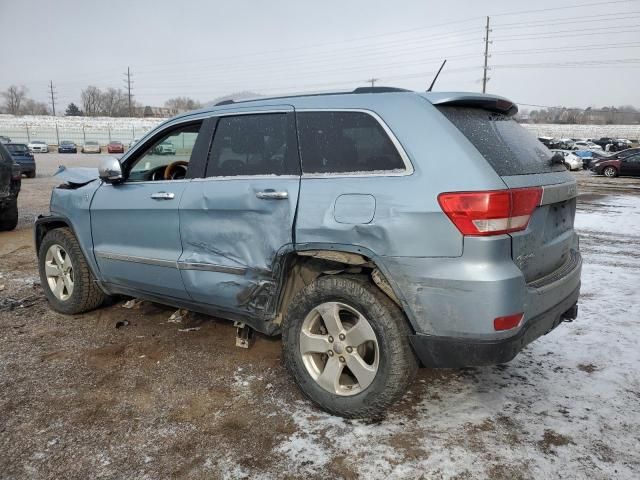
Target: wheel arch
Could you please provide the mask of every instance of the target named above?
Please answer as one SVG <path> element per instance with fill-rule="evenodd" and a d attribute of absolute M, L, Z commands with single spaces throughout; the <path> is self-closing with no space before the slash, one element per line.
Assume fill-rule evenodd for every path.
<path fill-rule="evenodd" d="M 277 302 L 275 306 L 275 323 L 280 324 L 286 313 L 291 300 L 296 293 L 319 277 L 325 275 L 359 274 L 368 276 L 372 284 L 398 305 L 408 319 L 412 329 L 415 331 L 407 308 L 407 304 L 402 293 L 390 275 L 381 259 L 375 253 L 364 247 L 348 245 L 327 245 L 313 244 L 291 250 L 285 253 L 280 261 L 281 280 Z"/>

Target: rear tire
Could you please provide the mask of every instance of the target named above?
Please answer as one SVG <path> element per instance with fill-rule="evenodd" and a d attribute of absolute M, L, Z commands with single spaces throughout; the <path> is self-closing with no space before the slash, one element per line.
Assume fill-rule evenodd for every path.
<path fill-rule="evenodd" d="M 32 179 L 36 177 L 36 172 L 35 170 L 30 172 L 26 175 L 27 177 L 28 178 Z"/>
<path fill-rule="evenodd" d="M 102 305 L 108 297 L 98 286 L 91 272 L 76 238 L 69 228 L 60 228 L 49 231 L 44 237 L 41 243 L 38 254 L 38 262 L 41 284 L 45 294 L 51 306 L 55 311 L 66 314 L 79 314 L 96 308 Z"/>
<path fill-rule="evenodd" d="M 418 361 L 409 343 L 410 328 L 403 313 L 391 299 L 370 283 L 368 277 L 330 275 L 321 277 L 297 293 L 292 300 L 283 325 L 282 337 L 284 362 L 299 387 L 306 396 L 326 411 L 348 418 L 377 417 L 402 396 L 411 384 L 418 367 Z"/>
<path fill-rule="evenodd" d="M 618 172 L 616 168 L 611 166 L 608 166 L 604 168 L 603 172 L 604 176 L 611 178 L 617 177 L 618 176 Z"/>
<path fill-rule="evenodd" d="M 0 209 L 0 231 L 10 231 L 16 228 L 18 221 L 18 213 L 17 198 L 8 202 L 8 205 Z"/>

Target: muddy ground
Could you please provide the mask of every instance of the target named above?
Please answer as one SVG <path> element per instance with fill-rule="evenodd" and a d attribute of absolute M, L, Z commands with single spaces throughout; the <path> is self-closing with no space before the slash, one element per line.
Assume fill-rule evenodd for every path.
<path fill-rule="evenodd" d="M 302 397 L 282 366 L 279 339 L 258 336 L 251 350 L 236 349 L 232 324 L 202 315 L 190 315 L 180 323 L 167 323 L 172 310 L 146 302 L 131 310 L 118 303 L 84 315 L 62 316 L 49 309 L 39 286 L 30 228 L 36 214 L 46 212 L 57 165 L 96 166 L 98 155 L 38 155 L 38 178 L 23 180 L 18 230 L 0 234 L 0 478 L 329 478 L 640 478 L 640 359 L 636 352 L 640 329 L 638 294 L 640 237 L 640 181 L 636 179 L 607 179 L 579 172 L 579 216 L 586 218 L 583 240 L 585 274 L 580 318 L 533 343 L 511 364 L 483 369 L 421 370 L 414 387 L 384 419 L 373 422 L 347 421 L 324 414 Z M 612 242 L 609 226 L 598 227 L 609 217 L 619 218 L 624 242 Z"/>

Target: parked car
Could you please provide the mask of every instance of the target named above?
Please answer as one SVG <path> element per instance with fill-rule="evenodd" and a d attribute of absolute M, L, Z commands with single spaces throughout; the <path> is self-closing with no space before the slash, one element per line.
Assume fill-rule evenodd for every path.
<path fill-rule="evenodd" d="M 49 149 L 48 150 L 48 145 L 45 141 L 35 140 L 28 143 L 28 148 L 30 152 L 35 153 L 48 153 Z"/>
<path fill-rule="evenodd" d="M 622 157 L 614 156 L 591 163 L 591 169 L 594 173 L 608 177 L 616 177 L 620 175 L 625 176 L 640 176 L 640 152 L 636 152 L 636 153 Z"/>
<path fill-rule="evenodd" d="M 132 148 L 135 144 L 139 142 L 141 140 L 138 138 L 134 138 L 129 145 L 129 148 Z"/>
<path fill-rule="evenodd" d="M 576 146 L 574 141 L 570 138 L 561 138 L 557 143 L 557 147 L 555 147 L 555 148 L 563 150 L 577 150 L 580 148 Z"/>
<path fill-rule="evenodd" d="M 125 152 L 124 146 L 121 142 L 117 141 L 113 141 L 108 144 L 107 149 L 108 153 L 124 153 L 124 150 Z"/>
<path fill-rule="evenodd" d="M 58 177 L 67 184 L 53 190 L 49 215 L 38 218 L 34 229 L 41 283 L 52 309 L 74 315 L 100 306 L 109 295 L 127 295 L 226 318 L 269 335 L 282 335 L 284 362 L 302 391 L 322 408 L 345 417 L 376 416 L 405 393 L 419 364 L 447 368 L 508 362 L 530 342 L 576 316 L 582 262 L 573 225 L 577 192 L 576 181 L 563 165 L 551 162 L 551 153 L 512 118 L 518 108 L 506 98 L 472 93 L 417 93 L 399 89 L 373 87 L 346 94 L 330 94 L 237 102 L 176 117 L 156 128 L 122 158 L 104 157 L 97 171 L 66 169 Z M 154 150 L 166 142 L 183 146 L 175 157 L 159 156 Z M 455 169 L 441 167 L 455 162 Z"/>
<path fill-rule="evenodd" d="M 94 141 L 86 141 L 83 146 L 81 150 L 82 153 L 101 153 L 101 148 L 98 142 Z"/>
<path fill-rule="evenodd" d="M 570 151 L 564 150 L 552 149 L 551 152 L 555 154 L 559 154 L 563 156 L 563 162 L 565 166 L 568 170 L 579 170 L 583 168 L 583 162 L 581 158 Z"/>
<path fill-rule="evenodd" d="M 21 169 L 13 160 L 11 155 L 3 143 L 0 141 L 0 231 L 5 231 L 12 230 L 17 226 L 18 218 L 18 211 L 17 200 L 21 185 Z"/>
<path fill-rule="evenodd" d="M 22 174 L 26 175 L 29 178 L 35 178 L 36 174 L 36 164 L 34 156 L 25 144 L 13 143 L 4 144 L 15 163 L 19 165 Z"/>
<path fill-rule="evenodd" d="M 575 142 L 575 146 L 580 150 L 595 150 L 602 151 L 603 149 L 601 146 L 594 143 L 590 141 L 584 141 L 580 140 L 582 141 L 577 141 Z"/>
<path fill-rule="evenodd" d="M 175 155 L 176 153 L 176 149 L 174 145 L 170 142 L 166 141 L 161 143 L 154 147 L 154 152 L 158 155 Z"/>
<path fill-rule="evenodd" d="M 58 153 L 77 153 L 77 147 L 75 143 L 72 141 L 65 140 L 61 141 L 58 147 Z"/>
<path fill-rule="evenodd" d="M 11 138 L 10 138 L 6 136 L 0 136 L 0 143 L 11 143 Z"/>

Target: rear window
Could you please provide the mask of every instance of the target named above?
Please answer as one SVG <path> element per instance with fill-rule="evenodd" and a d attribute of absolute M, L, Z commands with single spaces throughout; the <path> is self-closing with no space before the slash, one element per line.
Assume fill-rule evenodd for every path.
<path fill-rule="evenodd" d="M 534 136 L 510 117 L 503 114 L 475 108 L 448 106 L 438 106 L 438 110 L 446 116 L 477 149 L 500 176 L 546 173 L 566 170 L 562 164 L 551 164 L 552 153 Z"/>
<path fill-rule="evenodd" d="M 404 163 L 392 141 L 378 121 L 370 115 L 362 112 L 327 111 L 323 112 L 302 112 L 297 115 L 303 173 L 348 173 L 386 171 L 401 171 L 405 169 Z"/>

